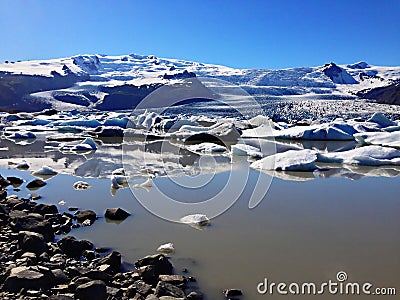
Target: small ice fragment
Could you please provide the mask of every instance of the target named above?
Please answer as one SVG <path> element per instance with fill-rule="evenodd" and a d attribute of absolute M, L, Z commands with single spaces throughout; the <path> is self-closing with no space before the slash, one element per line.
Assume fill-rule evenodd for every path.
<path fill-rule="evenodd" d="M 175 251 L 174 246 L 174 244 L 172 243 L 168 243 L 161 245 L 157 248 L 157 252 L 165 253 L 166 254 L 170 254 L 174 252 Z"/>
<path fill-rule="evenodd" d="M 60 205 L 64 205 L 67 203 L 63 200 L 62 200 L 57 203 Z"/>
<path fill-rule="evenodd" d="M 46 166 L 42 166 L 42 168 L 38 170 L 32 172 L 32 175 L 35 175 L 50 176 L 58 174 L 59 173 L 50 167 Z"/>
<path fill-rule="evenodd" d="M 21 163 L 17 164 L 16 168 L 18 169 L 25 170 L 29 169 L 30 166 L 29 165 L 26 161 L 22 161 Z"/>
<path fill-rule="evenodd" d="M 76 190 L 85 190 L 91 187 L 89 184 L 89 183 L 82 181 L 78 181 L 73 184 L 73 188 Z"/>
<path fill-rule="evenodd" d="M 181 218 L 180 221 L 185 224 L 191 225 L 204 226 L 208 225 L 210 222 L 210 221 L 206 215 L 200 214 L 191 214 L 193 215 L 188 215 Z"/>
<path fill-rule="evenodd" d="M 113 188 L 119 188 L 123 187 L 124 184 L 128 184 L 128 178 L 127 176 L 117 175 L 112 175 L 111 178 L 111 184 Z"/>

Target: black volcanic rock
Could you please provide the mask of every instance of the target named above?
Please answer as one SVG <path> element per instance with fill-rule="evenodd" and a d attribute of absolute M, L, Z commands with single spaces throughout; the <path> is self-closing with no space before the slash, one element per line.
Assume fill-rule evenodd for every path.
<path fill-rule="evenodd" d="M 357 93 L 357 97 L 358 96 L 365 99 L 371 99 L 376 100 L 376 102 L 384 104 L 389 104 L 400 105 L 400 82 L 396 83 L 388 86 L 375 88 L 374 89 L 364 90 Z"/>
<path fill-rule="evenodd" d="M 131 215 L 130 214 L 124 210 L 120 208 L 108 208 L 105 213 L 105 217 L 112 220 L 124 220 Z"/>

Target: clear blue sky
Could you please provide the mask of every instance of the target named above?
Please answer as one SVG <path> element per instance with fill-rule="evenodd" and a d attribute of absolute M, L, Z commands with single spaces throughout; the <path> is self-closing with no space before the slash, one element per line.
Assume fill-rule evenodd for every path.
<path fill-rule="evenodd" d="M 0 0 L 0 61 L 55 58 L 79 54 L 127 54 L 131 53 L 152 54 L 161 57 L 171 57 L 243 68 L 279 68 L 321 65 L 327 62 L 350 63 L 362 60 L 379 65 L 400 65 L 400 0 L 292 0 L 260 1 L 196 0 L 137 1 L 43 0 Z"/>

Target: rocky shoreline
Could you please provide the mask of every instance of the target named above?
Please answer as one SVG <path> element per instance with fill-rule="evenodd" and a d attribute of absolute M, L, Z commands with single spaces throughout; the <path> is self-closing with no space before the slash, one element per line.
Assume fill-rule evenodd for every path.
<path fill-rule="evenodd" d="M 27 199 L 20 198 L 16 195 L 8 195 L 6 189 L 17 177 L 10 177 L 6 179 L 0 175 L 0 298 L 5 300 L 18 299 L 48 299 L 55 300 L 82 299 L 98 300 L 129 299 L 144 300 L 203 299 L 203 295 L 196 290 L 195 281 L 193 277 L 174 274 L 174 269 L 168 257 L 163 254 L 150 255 L 136 261 L 134 270 L 124 270 L 120 252 L 95 247 L 91 242 L 86 240 L 79 240 L 68 234 L 72 228 L 81 227 L 79 224 L 88 220 L 92 223 L 96 218 L 96 214 L 90 210 L 77 212 L 73 215 L 69 213 L 60 213 L 55 205 L 36 203 L 33 198 Z"/>

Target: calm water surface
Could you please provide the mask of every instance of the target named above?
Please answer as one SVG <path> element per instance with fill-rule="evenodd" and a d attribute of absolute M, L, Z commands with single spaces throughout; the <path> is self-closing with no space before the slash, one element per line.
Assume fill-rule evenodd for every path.
<path fill-rule="evenodd" d="M 274 178 L 268 193 L 259 206 L 252 210 L 248 209 L 248 201 L 255 181 L 259 173 L 251 169 L 249 182 L 240 198 L 227 212 L 212 220 L 212 224 L 204 230 L 197 230 L 186 225 L 172 223 L 161 219 L 146 211 L 133 196 L 128 188 L 117 191 L 115 197 L 110 194 L 110 179 L 85 178 L 93 187 L 85 191 L 75 191 L 71 185 L 81 178 L 70 175 L 58 175 L 48 180 L 48 185 L 38 191 L 43 197 L 41 201 L 56 204 L 61 200 L 67 202 L 65 206 L 58 205 L 61 211 L 68 206 L 76 206 L 82 209 L 94 209 L 101 217 L 107 207 L 121 207 L 132 212 L 132 216 L 121 223 L 109 223 L 102 217 L 91 226 L 75 230 L 70 233 L 76 237 L 91 240 L 98 246 L 115 248 L 122 253 L 125 261 L 131 263 L 143 256 L 154 252 L 160 244 L 172 241 L 175 245 L 176 251 L 171 257 L 178 273 L 183 268 L 187 268 L 192 276 L 196 277 L 201 290 L 207 295 L 207 299 L 224 299 L 220 290 L 227 288 L 241 288 L 244 293 L 243 299 L 348 299 L 350 296 L 301 296 L 259 295 L 255 287 L 266 277 L 273 282 L 312 282 L 319 283 L 336 279 L 337 272 L 345 271 L 352 282 L 370 282 L 379 287 L 396 287 L 400 294 L 400 216 L 400 178 L 369 177 L 354 181 L 346 178 L 317 179 L 303 182 L 287 181 Z M 217 187 L 212 185 L 201 191 L 179 192 L 181 201 L 193 201 L 198 194 L 199 200 Z M 1 168 L 2 175 L 16 175 L 29 179 L 33 177 L 27 172 Z M 150 201 L 157 196 L 153 187 L 148 193 L 143 189 L 141 196 Z M 165 178 L 156 178 L 157 185 L 167 190 L 171 183 Z M 222 172 L 214 179 L 224 182 L 228 172 Z M 357 296 L 363 299 L 378 299 L 383 297 L 373 296 Z M 23 185 L 19 193 L 22 197 L 28 193 Z M 387 299 L 396 299 L 396 296 L 386 296 Z M 246 172 L 239 169 L 232 172 Z"/>

